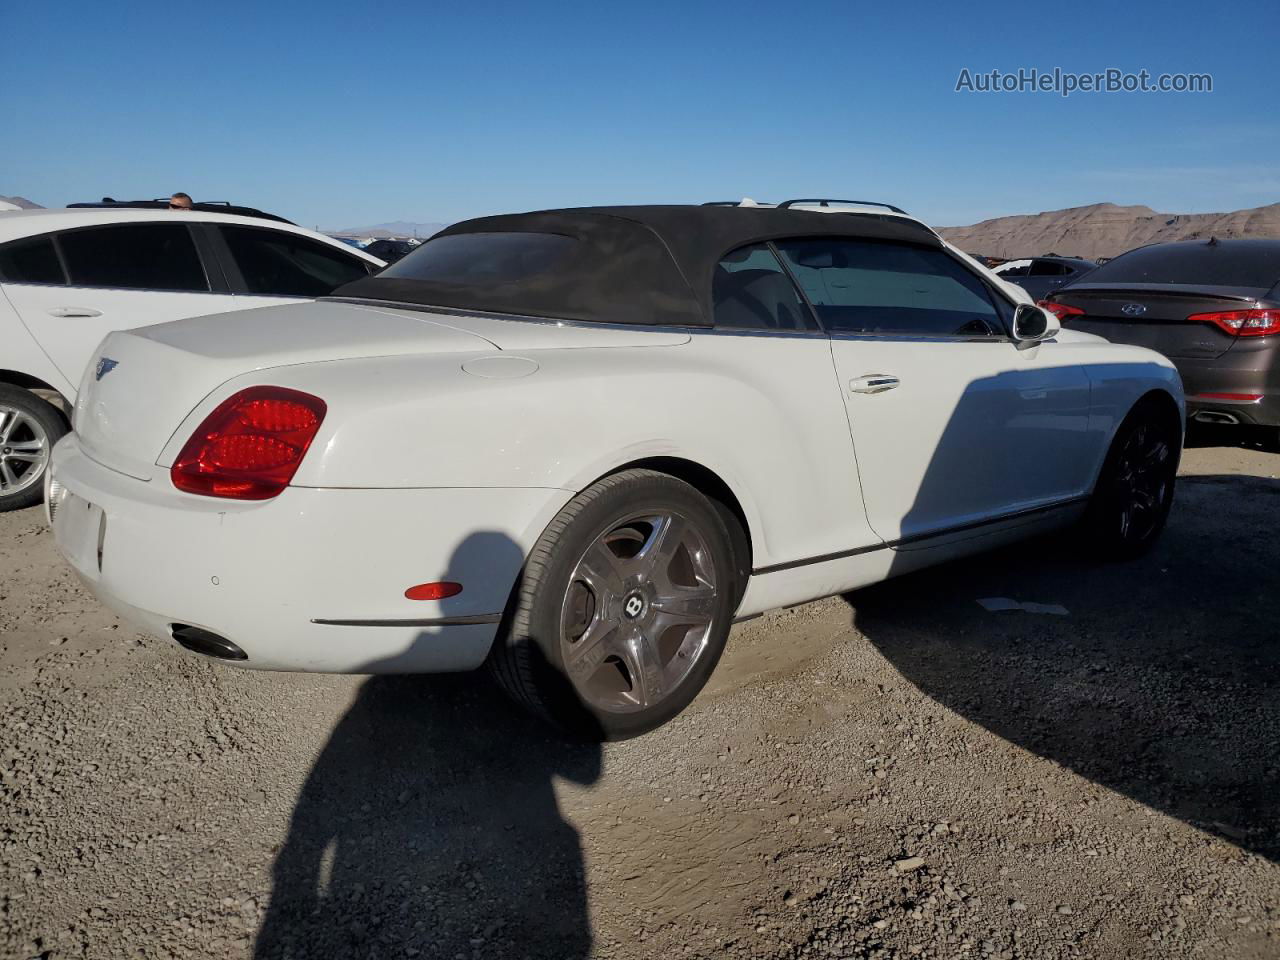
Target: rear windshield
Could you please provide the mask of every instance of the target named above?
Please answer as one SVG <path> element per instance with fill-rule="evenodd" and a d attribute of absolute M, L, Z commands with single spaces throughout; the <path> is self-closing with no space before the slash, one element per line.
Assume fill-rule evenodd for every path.
<path fill-rule="evenodd" d="M 1271 289 L 1280 279 L 1280 243 L 1256 244 L 1219 243 L 1211 245 L 1204 241 L 1192 241 L 1157 245 L 1133 251 L 1099 266 L 1089 273 L 1083 282 L 1108 284 L 1151 283 L 1247 287 Z"/>
<path fill-rule="evenodd" d="M 523 232 L 482 232 L 446 235 L 432 239 L 380 273 L 379 277 L 406 279 L 472 286 L 499 284 L 519 281 L 550 270 L 567 257 L 579 242 L 574 238 L 558 234 Z"/>

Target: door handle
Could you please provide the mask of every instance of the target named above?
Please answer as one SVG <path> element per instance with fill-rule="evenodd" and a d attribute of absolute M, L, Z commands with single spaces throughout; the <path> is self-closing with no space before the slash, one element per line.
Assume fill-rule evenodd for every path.
<path fill-rule="evenodd" d="M 872 374 L 852 379 L 849 383 L 850 391 L 856 393 L 873 394 L 885 392 L 899 386 L 901 381 L 895 376 L 883 374 Z"/>
<path fill-rule="evenodd" d="M 83 307 L 58 307 L 49 310 L 48 314 L 52 316 L 62 318 L 83 317 L 88 318 L 102 316 L 102 311 L 91 308 Z"/>

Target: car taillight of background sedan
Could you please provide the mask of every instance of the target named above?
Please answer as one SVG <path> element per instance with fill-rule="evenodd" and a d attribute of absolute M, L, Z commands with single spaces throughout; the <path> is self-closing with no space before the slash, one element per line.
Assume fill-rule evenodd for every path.
<path fill-rule="evenodd" d="M 1280 310 L 1268 309 L 1247 309 L 1241 310 L 1195 314 L 1188 316 L 1187 321 L 1209 323 L 1229 334 L 1242 337 L 1260 337 L 1280 333 Z"/>
<path fill-rule="evenodd" d="M 1071 317 L 1084 315 L 1085 311 L 1077 307 L 1047 299 L 1038 301 L 1038 306 L 1051 312 L 1058 317 L 1060 322 L 1065 322 Z"/>
<path fill-rule="evenodd" d="M 258 386 L 245 389 L 225 400 L 207 417 L 183 447 L 169 472 L 175 487 L 188 493 L 242 500 L 263 500 L 275 497 L 288 486 L 323 421 L 327 407 L 319 397 L 282 387 Z"/>

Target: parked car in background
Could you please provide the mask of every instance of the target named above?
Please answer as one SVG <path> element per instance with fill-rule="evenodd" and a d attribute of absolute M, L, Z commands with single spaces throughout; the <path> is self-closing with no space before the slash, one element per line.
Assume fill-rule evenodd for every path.
<path fill-rule="evenodd" d="M 1095 267 L 1095 262 L 1079 258 L 1050 256 L 1005 261 L 993 268 L 996 275 L 1023 288 L 1036 300 L 1043 299 L 1056 289 L 1077 280 Z"/>
<path fill-rule="evenodd" d="M 106 333 L 190 316 L 274 305 L 327 294 L 338 286 L 382 268 L 383 263 L 375 257 L 269 215 L 229 215 L 223 205 L 198 204 L 190 211 L 171 211 L 152 201 L 82 205 L 76 208 L 23 210 L 0 215 L 0 511 L 38 503 L 51 446 L 68 428 L 68 416 L 83 372 Z"/>
<path fill-rule="evenodd" d="M 389 239 L 375 239 L 364 247 L 364 251 L 390 264 L 397 261 L 415 249 L 415 245 L 407 240 Z"/>
<path fill-rule="evenodd" d="M 1280 425 L 1280 239 L 1267 238 L 1213 239 L 1160 243 L 1134 249 L 1098 267 L 1082 280 L 1051 295 L 1044 303 L 1068 328 L 1098 334 L 1114 342 L 1144 346 L 1168 356 L 1177 366 L 1186 390 L 1189 418 L 1206 423 Z"/>
<path fill-rule="evenodd" d="M 487 663 L 519 703 L 579 735 L 622 739 L 651 729 L 683 710 L 710 677 L 735 618 L 793 605 L 1075 522 L 1098 557 L 1133 557 L 1158 537 L 1171 502 L 1182 433 L 1182 394 L 1175 369 L 1159 354 L 1071 331 L 910 218 L 753 208 L 665 206 L 574 209 L 482 218 L 450 226 L 404 259 L 317 302 L 112 333 L 96 354 L 108 375 L 87 374 L 76 408 L 76 431 L 56 446 L 47 502 L 57 548 L 100 599 L 147 632 L 209 657 L 256 668 L 371 673 L 467 670 Z"/>

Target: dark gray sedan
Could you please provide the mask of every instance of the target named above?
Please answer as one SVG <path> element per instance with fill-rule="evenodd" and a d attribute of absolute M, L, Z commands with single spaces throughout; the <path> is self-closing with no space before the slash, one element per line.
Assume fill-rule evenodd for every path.
<path fill-rule="evenodd" d="M 1042 304 L 1057 314 L 1066 326 L 1100 335 L 1113 342 L 1135 344 L 1161 352 L 1176 364 L 1184 383 L 1189 418 L 1210 423 L 1280 425 L 1280 238 L 1211 239 L 1154 244 L 1130 251 L 1094 269 L 1087 277 L 1050 295 Z"/>

